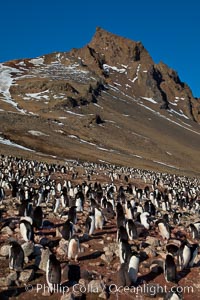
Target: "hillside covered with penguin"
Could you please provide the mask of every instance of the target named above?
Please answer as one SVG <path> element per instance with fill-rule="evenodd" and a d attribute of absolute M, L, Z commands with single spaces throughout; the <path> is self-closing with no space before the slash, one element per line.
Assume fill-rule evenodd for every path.
<path fill-rule="evenodd" d="M 0 139 L 0 300 L 28 300 L 32 297 L 37 300 L 95 300 L 99 299 L 182 300 L 200 299 L 200 250 L 200 170 L 199 141 L 200 129 L 200 99 L 194 97 L 188 85 L 182 82 L 177 73 L 162 62 L 156 64 L 141 42 L 132 41 L 108 32 L 98 27 L 90 43 L 80 49 L 73 49 L 69 52 L 46 54 L 36 58 L 28 58 L 0 63 L 0 120 L 1 124 Z"/>
<path fill-rule="evenodd" d="M 48 298 L 58 300 L 75 299 L 123 299 L 139 297 L 139 299 L 191 299 L 191 294 L 199 300 L 199 267 L 200 263 L 199 246 L 199 239 L 200 221 L 199 216 L 200 204 L 199 179 L 182 176 L 108 164 L 69 162 L 65 165 L 41 162 L 11 156 L 1 155 L 0 160 L 1 171 L 0 210 L 0 299 L 27 299 L 31 296 L 38 300 Z"/>

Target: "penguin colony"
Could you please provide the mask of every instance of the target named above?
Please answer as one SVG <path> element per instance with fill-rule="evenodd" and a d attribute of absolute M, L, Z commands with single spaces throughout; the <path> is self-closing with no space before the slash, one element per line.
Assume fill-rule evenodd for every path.
<path fill-rule="evenodd" d="M 70 162 L 63 165 L 50 164 L 1 155 L 0 160 L 0 228 L 2 237 L 6 227 L 14 234 L 10 234 L 7 241 L 9 245 L 8 260 L 8 268 L 16 273 L 20 283 L 20 275 L 26 268 L 24 245 L 33 245 L 43 251 L 49 250 L 49 255 L 45 267 L 45 278 L 50 294 L 54 293 L 54 286 L 63 284 L 62 276 L 75 283 L 85 276 L 86 270 L 81 270 L 81 262 L 87 257 L 81 249 L 83 245 L 91 247 L 100 234 L 104 245 L 109 246 L 106 232 L 110 225 L 114 229 L 111 240 L 117 250 L 113 255 L 114 263 L 112 272 L 117 274 L 115 285 L 136 287 L 146 282 L 147 275 L 151 276 L 152 266 L 157 266 L 157 276 L 162 275 L 166 283 L 172 283 L 178 287 L 185 274 L 198 265 L 198 259 L 200 232 L 200 191 L 198 179 L 149 171 L 104 164 Z M 162 295 L 163 299 L 184 299 L 180 291 L 175 291 Z M 33 250 L 27 260 L 31 261 L 38 258 Z M 9 215 L 10 206 L 13 210 L 15 215 Z M 146 274 L 140 270 L 146 264 Z M 92 257 L 91 253 L 87 256 Z"/>

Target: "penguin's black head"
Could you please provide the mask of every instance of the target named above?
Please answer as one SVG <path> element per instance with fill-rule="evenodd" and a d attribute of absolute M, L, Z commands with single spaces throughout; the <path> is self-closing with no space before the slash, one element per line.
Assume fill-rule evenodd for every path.
<path fill-rule="evenodd" d="M 50 253 L 49 259 L 50 261 L 55 262 L 57 261 L 56 256 L 52 253 L 51 255 Z"/>
<path fill-rule="evenodd" d="M 131 208 L 131 204 L 129 200 L 127 202 L 127 208 L 130 209 Z"/>
<path fill-rule="evenodd" d="M 9 245 L 12 247 L 19 246 L 19 243 L 13 239 L 12 239 L 9 241 Z"/>

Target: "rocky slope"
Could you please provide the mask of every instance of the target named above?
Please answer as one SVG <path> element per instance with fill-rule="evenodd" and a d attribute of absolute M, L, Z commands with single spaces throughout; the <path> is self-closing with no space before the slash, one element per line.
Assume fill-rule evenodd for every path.
<path fill-rule="evenodd" d="M 180 80 L 177 73 L 163 63 L 155 64 L 141 42 L 134 42 L 107 32 L 98 27 L 91 42 L 81 49 L 73 49 L 68 53 L 54 53 L 31 59 L 10 61 L 0 65 L 0 114 L 1 130 L 0 134 L 1 152 L 15 155 L 20 153 L 30 158 L 43 158 L 53 160 L 77 159 L 95 161 L 102 161 L 145 168 L 191 174 L 199 174 L 200 157 L 198 153 L 200 129 L 200 99 L 194 98 L 189 87 Z"/>

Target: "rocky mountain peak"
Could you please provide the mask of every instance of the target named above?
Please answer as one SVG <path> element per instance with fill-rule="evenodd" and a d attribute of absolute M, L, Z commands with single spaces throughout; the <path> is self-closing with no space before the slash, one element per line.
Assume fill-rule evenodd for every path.
<path fill-rule="evenodd" d="M 133 96 L 137 98 L 144 97 L 152 98 L 157 101 L 161 109 L 174 109 L 176 105 L 186 116 L 197 122 L 200 122 L 200 99 L 194 98 L 191 90 L 187 84 L 183 83 L 179 77 L 177 72 L 166 65 L 165 63 L 161 62 L 157 64 L 153 61 L 150 55 L 141 42 L 137 42 L 111 33 L 99 27 L 97 27 L 94 35 L 90 43 L 81 49 L 73 49 L 70 54 L 74 57 L 81 59 L 91 70 L 103 78 L 108 84 L 117 84 L 121 86 L 120 89 L 121 90 L 130 96 Z"/>
<path fill-rule="evenodd" d="M 143 60 L 147 60 L 145 61 L 151 63 L 153 62 L 149 54 L 141 42 L 136 42 L 126 38 L 111 33 L 101 28 L 97 27 L 96 32 L 88 46 L 96 50 L 96 52 L 104 55 L 106 63 L 109 63 L 113 65 L 122 64 L 126 65 L 131 63 L 136 62 Z"/>

